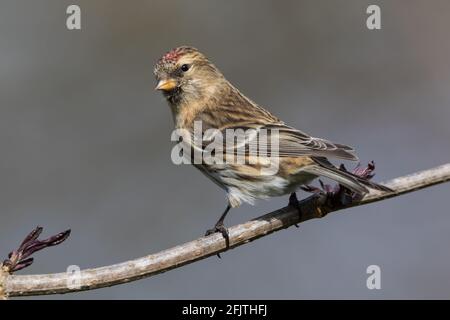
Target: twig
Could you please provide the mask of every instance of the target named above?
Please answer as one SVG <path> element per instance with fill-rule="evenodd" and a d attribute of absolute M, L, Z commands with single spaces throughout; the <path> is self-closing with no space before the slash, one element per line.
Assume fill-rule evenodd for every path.
<path fill-rule="evenodd" d="M 36 275 L 6 275 L 0 271 L 0 292 L 2 284 L 6 295 L 11 296 L 25 296 L 51 294 L 57 294 L 95 289 L 133 281 L 167 271 L 197 261 L 224 251 L 226 244 L 221 234 L 214 234 L 150 255 L 118 264 L 80 271 L 79 287 L 67 286 L 73 279 L 72 275 L 67 273 Z M 285 207 L 252 220 L 229 228 L 230 242 L 230 247 L 234 248 L 274 232 L 313 218 L 320 218 L 330 212 L 350 207 L 363 205 L 393 197 L 445 182 L 450 180 L 450 163 L 438 167 L 391 180 L 383 184 L 394 190 L 394 192 L 387 192 L 373 191 L 368 194 L 360 201 L 336 208 L 332 208 L 326 201 L 327 197 L 322 194 L 316 194 L 299 202 L 302 214 L 300 218 L 297 208 Z"/>

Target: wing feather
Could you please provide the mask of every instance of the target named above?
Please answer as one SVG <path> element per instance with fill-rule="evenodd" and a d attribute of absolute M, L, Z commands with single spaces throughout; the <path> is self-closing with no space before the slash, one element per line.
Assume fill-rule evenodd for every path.
<path fill-rule="evenodd" d="M 278 141 L 278 155 L 281 157 L 299 157 L 303 156 L 336 158 L 356 161 L 358 159 L 353 148 L 349 146 L 331 142 L 327 140 L 313 137 L 301 131 L 286 125 L 282 123 L 265 125 L 248 123 L 244 125 L 224 127 L 216 134 L 222 134 L 224 143 L 223 147 L 226 152 L 240 152 L 236 149 L 240 148 L 246 152 L 253 147 L 254 151 L 263 141 L 267 141 L 267 152 L 272 156 L 272 152 L 276 152 L 275 148 L 271 145 L 271 141 Z M 244 134 L 245 140 L 240 144 L 235 143 L 227 146 L 225 141 L 226 134 L 225 130 L 241 130 Z M 210 136 L 208 139 L 202 141 L 203 148 L 214 140 L 214 136 Z M 261 134 L 266 134 L 267 136 L 264 140 Z"/>

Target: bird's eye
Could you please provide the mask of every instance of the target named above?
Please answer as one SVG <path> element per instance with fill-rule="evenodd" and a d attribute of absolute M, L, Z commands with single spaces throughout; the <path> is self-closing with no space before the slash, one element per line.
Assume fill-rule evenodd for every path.
<path fill-rule="evenodd" d="M 182 70 L 180 71 L 187 72 L 188 71 L 190 66 L 187 64 L 183 64 L 180 69 Z"/>

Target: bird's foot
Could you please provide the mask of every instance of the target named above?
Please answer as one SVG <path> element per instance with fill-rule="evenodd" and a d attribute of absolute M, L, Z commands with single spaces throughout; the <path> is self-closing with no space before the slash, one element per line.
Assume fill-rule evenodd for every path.
<path fill-rule="evenodd" d="M 298 211 L 299 217 L 301 220 L 302 214 L 298 199 L 295 192 L 292 192 L 289 198 L 289 206 L 296 208 Z M 296 227 L 299 228 L 298 224 L 295 224 Z"/>
<path fill-rule="evenodd" d="M 224 223 L 217 223 L 214 227 L 206 231 L 205 236 L 208 236 L 220 232 L 224 238 L 226 242 L 226 250 L 229 249 L 230 246 L 229 235 L 227 228 L 222 224 Z M 221 258 L 220 253 L 219 253 L 216 255 L 220 258 Z"/>

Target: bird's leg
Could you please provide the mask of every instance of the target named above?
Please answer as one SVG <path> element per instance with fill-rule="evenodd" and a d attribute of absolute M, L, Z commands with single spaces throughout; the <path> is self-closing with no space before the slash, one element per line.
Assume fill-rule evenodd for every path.
<path fill-rule="evenodd" d="M 226 243 L 226 247 L 228 250 L 229 246 L 229 235 L 227 230 L 224 226 L 224 220 L 231 207 L 232 206 L 228 205 L 227 206 L 225 210 L 213 228 L 208 230 L 207 231 L 205 235 L 206 236 L 219 232 L 222 234 L 225 239 Z M 220 259 L 220 255 L 218 253 L 218 255 Z"/>
<path fill-rule="evenodd" d="M 298 211 L 299 216 L 300 218 L 302 217 L 302 213 L 300 208 L 298 199 L 296 195 L 296 192 L 292 192 L 289 198 L 289 206 L 296 208 Z M 298 224 L 296 224 L 294 225 L 298 228 L 299 227 Z"/>

